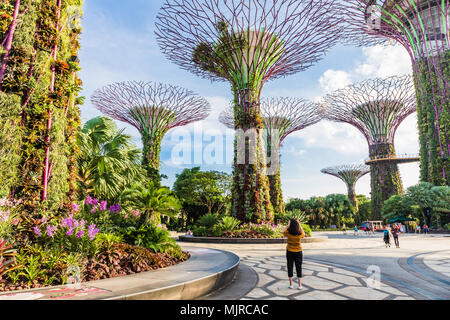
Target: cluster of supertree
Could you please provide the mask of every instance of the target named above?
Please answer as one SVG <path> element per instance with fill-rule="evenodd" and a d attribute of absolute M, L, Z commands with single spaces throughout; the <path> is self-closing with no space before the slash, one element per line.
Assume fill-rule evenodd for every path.
<path fill-rule="evenodd" d="M 317 104 L 300 98 L 295 98 L 282 97 L 278 98 L 262 98 L 260 108 L 264 126 L 264 136 L 266 143 L 266 153 L 271 170 L 267 169 L 267 174 L 269 178 L 270 199 L 275 212 L 285 213 L 285 206 L 281 186 L 280 149 L 285 138 L 291 134 L 319 122 L 322 118 Z M 220 113 L 219 121 L 231 129 L 236 129 L 233 106 Z"/>
<path fill-rule="evenodd" d="M 207 0 L 166 0 L 157 17 L 157 41 L 162 51 L 170 60 L 184 69 L 211 80 L 229 82 L 234 96 L 234 128 L 246 135 L 237 134 L 235 139 L 234 182 L 232 190 L 232 213 L 243 221 L 271 220 L 273 216 L 273 209 L 270 199 L 269 180 L 266 174 L 266 154 L 260 151 L 264 146 L 261 138 L 264 126 L 260 108 L 260 99 L 263 87 L 267 81 L 304 71 L 322 58 L 327 51 L 338 41 L 342 30 L 342 22 L 338 11 L 337 0 L 281 0 L 263 1 L 253 0 L 243 1 Z M 254 136 L 250 139 L 246 139 L 250 135 Z"/>
<path fill-rule="evenodd" d="M 365 46 L 381 44 L 392 42 L 402 45 L 407 51 L 411 59 L 418 102 L 418 124 L 420 136 L 421 180 L 430 182 L 436 185 L 450 185 L 450 95 L 449 91 L 450 67 L 450 19 L 449 0 L 404 0 L 400 1 L 386 0 L 344 0 L 342 6 L 347 29 L 343 36 L 347 43 Z"/>
<path fill-rule="evenodd" d="M 374 216 L 380 216 L 380 211 L 384 201 L 395 195 L 403 193 L 403 187 L 398 167 L 399 161 L 404 162 L 404 159 L 400 160 L 397 158 L 394 145 L 394 139 L 397 129 L 404 119 L 416 111 L 416 104 L 414 88 L 411 75 L 401 77 L 395 76 L 385 79 L 372 79 L 340 89 L 324 97 L 324 115 L 326 119 L 337 122 L 347 123 L 357 128 L 366 138 L 369 150 L 371 173 L 371 183 L 373 211 Z"/>
<path fill-rule="evenodd" d="M 319 121 L 321 117 L 332 121 L 348 123 L 359 129 L 368 140 L 372 185 L 372 199 L 375 216 L 380 212 L 383 202 L 392 195 L 402 193 L 403 189 L 398 167 L 399 160 L 395 154 L 394 139 L 397 128 L 408 115 L 418 111 L 422 167 L 422 180 L 440 184 L 448 184 L 450 143 L 448 137 L 449 111 L 448 76 L 449 34 L 448 0 L 405 0 L 401 1 L 381 0 L 273 0 L 269 1 L 195 0 L 166 0 L 157 15 L 156 32 L 158 45 L 167 58 L 182 68 L 206 79 L 229 82 L 234 97 L 233 106 L 221 115 L 221 122 L 236 131 L 234 152 L 232 202 L 232 214 L 243 221 L 272 220 L 274 211 L 283 212 L 279 164 L 279 147 L 286 136 Z M 267 81 L 304 71 L 320 60 L 330 48 L 343 39 L 347 43 L 362 45 L 384 44 L 393 39 L 405 46 L 410 54 L 414 68 L 414 79 L 409 76 L 370 80 L 338 90 L 324 98 L 323 109 L 300 99 L 261 99 L 264 85 Z M 151 176 L 157 175 L 159 150 L 162 137 L 170 128 L 206 118 L 209 108 L 204 100 L 192 97 L 183 90 L 139 83 L 123 83 L 104 88 L 94 95 L 93 101 L 104 113 L 133 125 L 141 132 L 144 145 L 145 162 Z M 354 195 L 349 188 L 349 196 L 354 203 Z M 273 173 L 268 170 L 275 165 L 278 169 Z"/>

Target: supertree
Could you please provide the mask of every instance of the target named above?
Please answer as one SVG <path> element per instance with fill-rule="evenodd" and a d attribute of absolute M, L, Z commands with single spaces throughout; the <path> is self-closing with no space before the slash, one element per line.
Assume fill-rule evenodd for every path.
<path fill-rule="evenodd" d="M 417 161 L 418 159 L 403 159 L 396 156 L 394 145 L 394 138 L 397 128 L 405 118 L 416 111 L 416 103 L 412 78 L 408 75 L 400 77 L 396 76 L 384 79 L 370 79 L 360 83 L 348 86 L 324 97 L 324 106 L 323 110 L 325 118 L 332 121 L 348 123 L 357 128 L 365 137 L 368 143 L 370 160 L 367 161 L 371 168 L 372 206 L 374 215 L 378 217 L 384 201 L 394 195 L 403 193 L 403 188 L 397 164 L 412 161 Z"/>
<path fill-rule="evenodd" d="M 348 193 L 348 197 L 350 201 L 354 207 L 356 212 L 358 211 L 358 201 L 356 196 L 355 187 L 358 180 L 371 171 L 370 167 L 365 164 L 351 164 L 347 165 L 342 165 L 333 167 L 329 167 L 321 170 L 322 173 L 334 176 L 344 181 L 347 186 Z"/>
<path fill-rule="evenodd" d="M 157 41 L 163 53 L 173 62 L 182 68 L 212 81 L 229 81 L 234 97 L 234 117 L 237 129 L 235 142 L 234 177 L 232 192 L 232 214 L 242 221 L 273 220 L 273 213 L 269 194 L 268 179 L 265 173 L 266 158 L 260 148 L 264 145 L 261 141 L 263 126 L 260 110 L 260 99 L 262 88 L 267 81 L 293 74 L 305 70 L 321 59 L 324 55 L 338 40 L 342 30 L 341 18 L 338 13 L 336 0 L 268 0 L 264 1 L 252 0 L 166 0 L 157 18 L 156 28 Z"/>
<path fill-rule="evenodd" d="M 270 171 L 267 167 L 267 173 L 269 178 L 270 196 L 271 202 L 275 212 L 281 213 L 285 213 L 285 206 L 281 186 L 280 155 L 280 149 L 283 141 L 290 134 L 303 129 L 320 121 L 321 117 L 317 104 L 300 98 L 279 97 L 281 98 L 262 98 L 260 108 L 264 126 L 264 135 L 266 143 L 266 155 L 270 161 Z M 231 129 L 235 129 L 234 112 L 233 106 L 223 111 L 219 117 L 219 121 Z"/>
<path fill-rule="evenodd" d="M 421 174 L 421 180 L 430 182 L 436 185 L 450 185 L 450 96 L 449 90 L 450 68 L 450 12 L 449 8 L 450 0 L 343 0 L 343 13 L 348 24 L 345 39 L 348 43 L 366 46 L 370 45 L 392 43 L 399 43 L 405 48 L 411 58 L 418 101 L 418 124 L 420 136 Z"/>
<path fill-rule="evenodd" d="M 159 163 L 161 144 L 162 139 L 170 129 L 205 119 L 210 113 L 210 104 L 203 98 L 186 89 L 175 86 L 152 82 L 134 81 L 128 81 L 109 85 L 95 91 L 91 98 L 92 103 L 103 113 L 113 118 L 127 123 L 135 127 L 141 134 L 143 146 L 143 164 L 147 169 L 149 177 L 159 184 Z"/>

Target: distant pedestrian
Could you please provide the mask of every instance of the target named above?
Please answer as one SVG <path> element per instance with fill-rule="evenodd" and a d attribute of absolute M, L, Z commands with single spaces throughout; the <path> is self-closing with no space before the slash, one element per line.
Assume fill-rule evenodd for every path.
<path fill-rule="evenodd" d="M 384 234 L 384 241 L 387 249 L 388 245 L 390 248 L 390 232 L 388 227 L 386 226 L 385 225 Z"/>
<path fill-rule="evenodd" d="M 399 248 L 399 241 L 398 236 L 399 238 L 399 233 L 400 231 L 398 226 L 394 225 L 394 226 L 391 232 L 394 240 L 394 242 L 397 248 Z"/>
<path fill-rule="evenodd" d="M 303 256 L 301 244 L 301 238 L 305 237 L 305 233 L 297 219 L 291 219 L 286 230 L 284 232 L 284 236 L 288 238 L 286 250 L 287 266 L 288 275 L 290 284 L 288 288 L 293 289 L 293 268 L 295 263 L 296 270 L 298 281 L 298 289 L 302 289 L 302 268 Z"/>
<path fill-rule="evenodd" d="M 417 225 L 416 229 L 416 233 L 420 234 L 421 233 L 421 229 L 420 225 Z"/>
<path fill-rule="evenodd" d="M 423 232 L 424 234 L 428 234 L 429 228 L 428 229 L 428 225 L 425 224 L 423 227 Z"/>
<path fill-rule="evenodd" d="M 343 234 L 346 235 L 346 226 L 344 223 L 342 227 L 343 231 Z"/>
<path fill-rule="evenodd" d="M 358 226 L 355 225 L 354 230 L 354 235 L 357 236 L 358 234 Z"/>

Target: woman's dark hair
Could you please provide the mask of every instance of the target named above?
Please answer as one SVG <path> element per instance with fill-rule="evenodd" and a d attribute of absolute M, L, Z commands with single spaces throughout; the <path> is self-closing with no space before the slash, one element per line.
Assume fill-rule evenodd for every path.
<path fill-rule="evenodd" d="M 294 235 L 300 235 L 301 233 L 299 221 L 296 219 L 291 219 L 290 222 L 288 230 L 289 234 Z"/>

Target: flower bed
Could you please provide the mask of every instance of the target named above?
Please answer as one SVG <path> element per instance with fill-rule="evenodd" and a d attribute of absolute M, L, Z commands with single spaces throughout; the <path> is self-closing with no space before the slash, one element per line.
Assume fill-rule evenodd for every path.
<path fill-rule="evenodd" d="M 287 226 L 283 224 L 276 225 L 272 223 L 268 222 L 241 224 L 239 220 L 229 216 L 220 217 L 216 215 L 208 214 L 201 218 L 193 230 L 193 235 L 197 237 L 211 237 L 234 238 L 257 239 L 280 238 L 284 238 L 283 233 Z M 309 226 L 305 224 L 301 224 L 307 237 L 311 237 L 311 230 Z"/>
<path fill-rule="evenodd" d="M 191 255 L 187 252 L 183 252 L 183 257 L 173 256 L 167 253 L 155 253 L 151 250 L 125 244 L 116 244 L 112 251 L 99 254 L 96 258 L 83 259 L 78 267 L 72 270 L 79 270 L 79 282 L 91 281 L 119 277 L 158 269 L 172 266 L 187 260 Z M 17 275 L 21 273 L 26 277 L 26 274 L 31 275 L 33 271 L 30 267 L 15 269 L 19 271 L 12 276 L 14 283 L 10 277 L 0 280 L 0 292 L 41 288 L 61 283 L 65 283 L 71 275 L 76 278 L 77 274 L 69 275 L 66 271 L 71 268 L 63 260 L 56 266 L 51 269 L 45 268 L 45 262 L 39 260 L 41 267 L 34 271 L 41 273 L 41 276 L 35 277 L 33 281 L 16 279 Z M 47 282 L 52 278 L 57 281 L 51 284 Z"/>
<path fill-rule="evenodd" d="M 181 249 L 163 225 L 157 225 L 151 222 L 142 222 L 140 214 L 135 211 L 123 210 L 117 203 L 108 207 L 107 202 L 88 197 L 84 205 L 73 204 L 71 215 L 64 217 L 54 216 L 31 218 L 19 213 L 12 204 L 8 204 L 7 209 L 0 207 L 0 292 L 38 288 L 118 277 L 172 266 L 190 258 L 190 254 Z"/>

